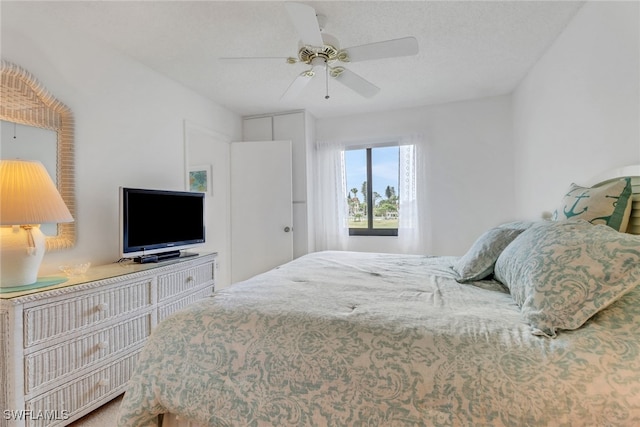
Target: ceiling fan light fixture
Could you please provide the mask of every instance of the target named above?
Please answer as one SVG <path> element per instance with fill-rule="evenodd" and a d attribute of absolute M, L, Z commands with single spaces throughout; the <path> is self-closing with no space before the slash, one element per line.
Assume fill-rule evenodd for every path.
<path fill-rule="evenodd" d="M 336 57 L 338 61 L 343 62 L 350 62 L 350 60 L 349 56 L 347 52 L 343 50 L 342 50 L 338 52 L 337 57 Z"/>
<path fill-rule="evenodd" d="M 328 62 L 327 58 L 324 57 L 320 55 L 319 55 L 315 57 L 314 57 L 310 60 L 310 64 L 314 67 L 320 67 L 320 66 L 324 68 L 325 66 Z"/>
<path fill-rule="evenodd" d="M 331 77 L 335 78 L 337 77 L 345 71 L 345 68 L 343 67 L 337 66 L 339 67 L 331 67 L 329 72 L 330 72 Z"/>

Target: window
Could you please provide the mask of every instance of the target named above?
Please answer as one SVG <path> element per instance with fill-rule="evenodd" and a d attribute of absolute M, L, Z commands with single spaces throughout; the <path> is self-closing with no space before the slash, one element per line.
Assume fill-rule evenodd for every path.
<path fill-rule="evenodd" d="M 349 214 L 348 220 L 349 228 L 349 235 L 397 236 L 399 219 L 399 172 L 400 150 L 398 146 L 387 146 L 370 148 L 345 150 L 346 191 Z"/>

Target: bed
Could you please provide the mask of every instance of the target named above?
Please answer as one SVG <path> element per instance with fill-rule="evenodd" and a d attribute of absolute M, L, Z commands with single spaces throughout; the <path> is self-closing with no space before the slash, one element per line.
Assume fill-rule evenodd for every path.
<path fill-rule="evenodd" d="M 331 251 L 313 253 L 218 292 L 212 297 L 189 306 L 159 324 L 146 344 L 119 411 L 119 427 L 172 426 L 344 426 L 348 425 L 391 426 L 523 426 L 550 425 L 585 426 L 640 426 L 640 288 L 640 237 L 623 231 L 634 231 L 640 212 L 640 201 L 629 195 L 622 213 L 595 214 L 594 220 L 572 214 L 582 210 L 567 199 L 553 221 L 519 221 L 499 225 L 484 232 L 462 258 Z M 597 186 L 575 192 L 579 203 L 585 202 L 584 191 L 599 191 Z M 624 179 L 624 191 L 629 192 L 634 180 Z M 620 210 L 621 198 L 615 196 L 614 208 Z"/>

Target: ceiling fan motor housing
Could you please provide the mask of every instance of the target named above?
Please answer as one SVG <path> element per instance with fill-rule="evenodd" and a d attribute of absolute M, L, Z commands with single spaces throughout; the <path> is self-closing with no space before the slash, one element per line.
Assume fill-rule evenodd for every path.
<path fill-rule="evenodd" d="M 343 61 L 339 47 L 338 40 L 334 37 L 325 33 L 322 37 L 324 44 L 321 46 L 301 45 L 298 54 L 299 60 L 304 63 L 316 65 L 318 63 L 318 59 L 328 63 L 338 60 Z"/>

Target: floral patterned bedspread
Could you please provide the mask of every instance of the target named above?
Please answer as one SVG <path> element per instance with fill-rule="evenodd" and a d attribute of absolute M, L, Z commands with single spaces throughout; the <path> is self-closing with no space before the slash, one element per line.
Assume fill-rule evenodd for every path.
<path fill-rule="evenodd" d="M 234 285 L 169 317 L 154 330 L 144 349 L 121 406 L 118 423 L 121 427 L 154 426 L 159 413 L 172 412 L 202 425 L 219 426 L 542 426 L 640 426 L 640 290 L 636 289 L 574 331 L 564 331 L 553 339 L 533 335 L 507 292 L 496 281 L 457 284 L 450 267 L 456 258 L 337 252 L 321 252 L 308 255 L 252 279 Z"/>

